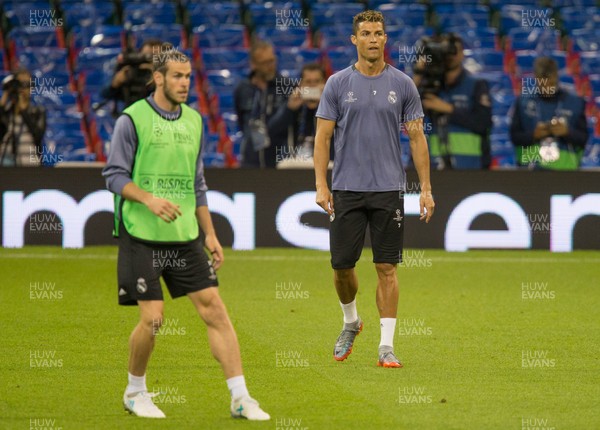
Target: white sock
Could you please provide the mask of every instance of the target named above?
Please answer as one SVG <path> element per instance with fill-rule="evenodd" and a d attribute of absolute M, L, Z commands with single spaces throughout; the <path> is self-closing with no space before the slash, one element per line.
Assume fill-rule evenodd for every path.
<path fill-rule="evenodd" d="M 146 382 L 146 375 L 140 376 L 135 376 L 128 372 L 128 385 L 126 389 L 126 393 L 127 395 L 143 391 L 147 391 Z"/>
<path fill-rule="evenodd" d="M 396 318 L 380 318 L 381 333 L 381 337 L 380 346 L 389 346 L 393 348 L 393 343 L 395 331 L 396 323 Z"/>
<path fill-rule="evenodd" d="M 353 300 L 353 301 L 347 304 L 344 304 L 340 302 L 340 304 L 342 308 L 344 316 L 344 323 L 352 323 L 356 321 L 357 321 L 358 317 L 356 305 L 356 299 Z"/>
<path fill-rule="evenodd" d="M 226 380 L 228 388 L 230 392 L 232 399 L 237 399 L 241 397 L 249 396 L 249 393 L 247 389 L 244 376 L 241 375 L 230 378 Z"/>

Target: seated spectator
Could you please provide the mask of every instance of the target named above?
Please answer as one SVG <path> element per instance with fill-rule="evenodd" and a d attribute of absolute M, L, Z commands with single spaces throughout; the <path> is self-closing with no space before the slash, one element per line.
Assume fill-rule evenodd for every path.
<path fill-rule="evenodd" d="M 555 60 L 548 57 L 539 57 L 534 62 L 534 79 L 525 78 L 521 96 L 517 99 L 513 108 L 511 129 L 510 129 L 511 139 L 515 148 L 518 165 L 555 170 L 577 170 L 588 138 L 588 132 L 585 114 L 585 103 L 584 99 L 558 86 L 558 68 Z"/>
<path fill-rule="evenodd" d="M 0 134 L 1 138 L 0 147 L 0 166 L 41 166 L 40 160 L 43 153 L 43 138 L 46 128 L 46 109 L 42 106 L 35 106 L 30 102 L 31 92 L 30 88 L 31 82 L 31 75 L 27 69 L 19 68 L 1 82 L 3 92 L 0 101 Z"/>

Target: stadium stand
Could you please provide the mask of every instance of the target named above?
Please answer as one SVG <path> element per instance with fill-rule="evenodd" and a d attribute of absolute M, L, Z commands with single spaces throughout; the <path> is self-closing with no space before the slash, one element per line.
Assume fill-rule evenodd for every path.
<path fill-rule="evenodd" d="M 297 78 L 303 63 L 315 61 L 322 63 L 329 75 L 351 64 L 356 54 L 350 40 L 352 16 L 366 8 L 376 8 L 386 16 L 388 40 L 386 60 L 410 75 L 411 65 L 404 56 L 422 36 L 454 31 L 465 40 L 465 68 L 490 82 L 494 125 L 491 131 L 493 166 L 499 168 L 513 168 L 515 163 L 508 132 L 508 112 L 520 90 L 520 79 L 531 76 L 533 60 L 541 55 L 550 55 L 558 61 L 561 83 L 585 98 L 591 134 L 581 168 L 600 168 L 600 2 L 593 0 L 522 0 L 515 4 L 494 0 L 488 1 L 466 0 L 455 1 L 433 0 L 415 3 L 405 0 L 326 1 L 306 0 L 266 2 L 249 0 L 220 2 L 183 0 L 138 1 L 126 0 L 102 0 L 98 1 L 58 0 L 25 2 L 5 0 L 1 5 L 2 23 L 0 37 L 0 77 L 8 76 L 10 69 L 20 65 L 30 70 L 39 88 L 33 96 L 34 101 L 45 105 L 51 118 L 45 140 L 47 146 L 63 154 L 66 160 L 105 160 L 115 119 L 108 105 L 103 104 L 100 93 L 113 74 L 117 55 L 128 47 L 137 48 L 148 38 L 158 38 L 186 51 L 192 60 L 194 77 L 189 103 L 205 117 L 208 138 L 205 149 L 206 166 L 235 167 L 239 153 L 240 133 L 234 111 L 232 94 L 235 86 L 249 71 L 248 50 L 253 37 L 270 41 L 276 46 L 280 71 L 286 76 Z M 410 161 L 407 138 L 402 139 L 406 163 Z"/>

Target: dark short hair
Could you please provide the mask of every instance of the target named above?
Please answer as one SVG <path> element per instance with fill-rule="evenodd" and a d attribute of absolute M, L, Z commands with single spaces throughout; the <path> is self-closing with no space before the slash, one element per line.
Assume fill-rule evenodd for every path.
<path fill-rule="evenodd" d="M 252 45 L 251 45 L 249 54 L 251 60 L 254 60 L 256 52 L 261 50 L 268 49 L 274 49 L 272 44 L 270 42 L 258 39 L 254 41 L 253 41 Z"/>
<path fill-rule="evenodd" d="M 359 24 L 363 22 L 378 22 L 382 23 L 383 29 L 385 33 L 385 20 L 383 15 L 381 12 L 372 10 L 366 10 L 354 16 L 353 21 L 353 33 L 355 36 L 358 32 Z"/>
<path fill-rule="evenodd" d="M 550 57 L 539 57 L 535 59 L 533 66 L 534 71 L 534 75 L 537 77 L 547 78 L 554 75 L 558 74 L 558 66 L 556 60 Z"/>
<path fill-rule="evenodd" d="M 183 53 L 177 50 L 171 43 L 165 43 L 161 45 L 161 49 L 159 55 L 153 55 L 153 72 L 157 71 L 165 75 L 167 71 L 168 67 L 167 63 L 170 61 L 182 63 L 190 62 L 190 59 Z"/>
<path fill-rule="evenodd" d="M 302 67 L 300 75 L 303 79 L 305 71 L 318 71 L 321 75 L 323 79 L 324 80 L 325 80 L 326 74 L 324 68 L 318 63 L 312 62 L 314 63 L 308 63 L 306 64 Z"/>

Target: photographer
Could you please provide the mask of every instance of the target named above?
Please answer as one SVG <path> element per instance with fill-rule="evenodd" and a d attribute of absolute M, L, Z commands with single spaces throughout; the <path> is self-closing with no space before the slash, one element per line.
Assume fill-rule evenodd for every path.
<path fill-rule="evenodd" d="M 287 133 L 288 139 L 287 146 L 278 155 L 278 167 L 294 167 L 303 163 L 308 163 L 307 167 L 313 168 L 312 161 L 316 128 L 316 120 L 315 116 L 325 83 L 325 72 L 322 66 L 317 63 L 309 63 L 302 67 L 299 85 L 292 93 L 288 99 L 287 103 L 281 106 L 271 120 L 273 125 L 272 130 L 276 133 L 282 132 Z"/>
<path fill-rule="evenodd" d="M 588 138 L 588 132 L 585 114 L 585 103 L 584 99 L 558 86 L 558 68 L 555 60 L 548 57 L 539 57 L 534 62 L 535 87 L 531 88 L 524 87 L 521 96 L 515 101 L 510 132 L 512 142 L 515 147 L 518 165 L 534 168 L 542 168 L 556 170 L 577 170 Z M 531 82 L 527 78 L 524 83 Z"/>
<path fill-rule="evenodd" d="M 437 38 L 422 38 L 421 60 L 415 67 L 413 79 L 419 90 L 425 112 L 431 121 L 432 133 L 430 137 L 430 151 L 432 162 L 437 169 L 488 169 L 491 162 L 490 155 L 489 134 L 492 124 L 492 110 L 487 81 L 476 78 L 463 68 L 462 63 L 464 56 L 462 38 L 451 33 Z"/>
<path fill-rule="evenodd" d="M 115 104 L 114 115 L 120 114 L 120 110 L 117 106 L 118 102 L 122 102 L 125 109 L 134 102 L 146 97 L 153 91 L 152 76 L 152 60 L 153 54 L 160 51 L 163 45 L 161 41 L 157 39 L 148 39 L 143 44 L 139 52 L 132 51 L 128 51 L 118 56 L 116 70 L 110 85 L 103 89 L 101 96 L 108 101 L 114 100 Z"/>
<path fill-rule="evenodd" d="M 30 101 L 31 92 L 30 88 L 31 82 L 31 75 L 27 69 L 20 68 L 4 79 L 2 83 L 2 96 L 0 100 L 0 135 L 2 139 L 0 145 L 0 166 L 41 166 L 40 160 L 43 148 L 42 142 L 46 127 L 46 110 L 41 106 L 34 106 Z"/>

